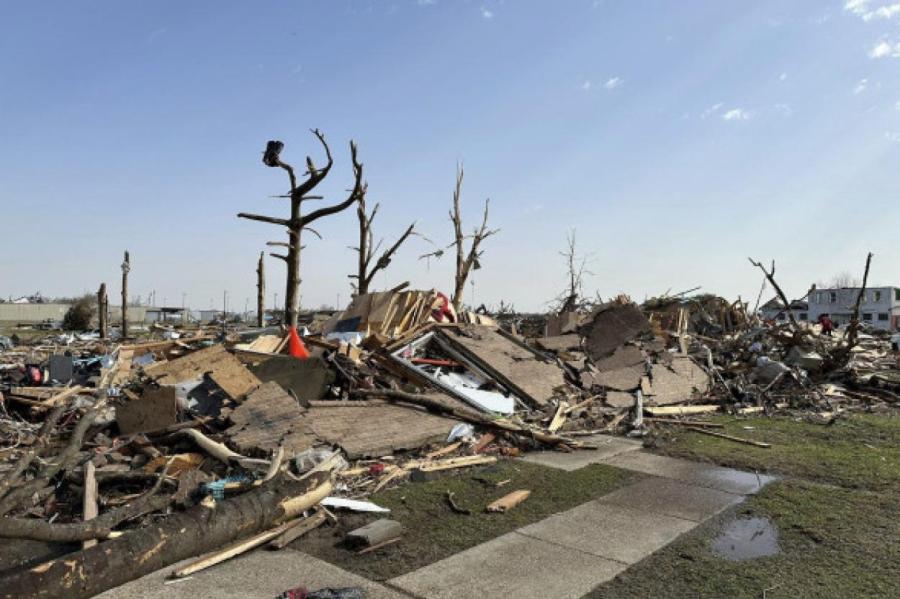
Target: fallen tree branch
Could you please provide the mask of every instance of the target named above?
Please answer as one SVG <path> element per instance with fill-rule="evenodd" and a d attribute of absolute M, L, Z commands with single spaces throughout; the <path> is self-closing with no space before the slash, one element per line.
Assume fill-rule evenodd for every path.
<path fill-rule="evenodd" d="M 0 595 L 5 599 L 48 598 L 65 597 L 69 599 L 87 598 L 188 558 L 205 553 L 271 528 L 293 518 L 315 505 L 332 490 L 329 473 L 320 473 L 300 483 L 281 477 L 241 495 L 215 504 L 214 509 L 200 505 L 181 513 L 173 514 L 158 524 L 133 531 L 93 547 L 16 572 L 0 578 Z"/>
<path fill-rule="evenodd" d="M 9 538 L 24 538 L 48 542 L 75 542 L 107 538 L 114 536 L 113 528 L 121 523 L 146 513 L 167 508 L 172 498 L 156 496 L 167 476 L 170 460 L 152 488 L 136 499 L 126 504 L 87 521 L 67 524 L 52 524 L 43 520 L 19 518 L 0 518 L 0 537 Z"/>
<path fill-rule="evenodd" d="M 57 456 L 55 460 L 42 470 L 39 476 L 18 488 L 11 491 L 0 501 L 0 517 L 17 508 L 20 504 L 29 502 L 32 496 L 38 491 L 47 486 L 52 478 L 61 471 L 66 471 L 71 462 L 80 451 L 86 432 L 97 416 L 100 405 L 99 403 L 81 417 L 76 426 L 65 449 Z"/>

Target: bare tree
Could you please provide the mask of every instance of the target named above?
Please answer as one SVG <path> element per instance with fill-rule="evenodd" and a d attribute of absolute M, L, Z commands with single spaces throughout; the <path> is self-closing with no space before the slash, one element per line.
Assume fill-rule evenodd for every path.
<path fill-rule="evenodd" d="M 761 263 L 748 257 L 750 263 L 761 270 L 776 292 L 784 307 L 792 327 L 793 331 L 800 331 L 800 327 L 795 318 L 792 310 L 790 309 L 791 303 L 781 288 L 774 279 L 775 269 L 775 261 L 772 259 L 771 269 L 767 270 Z"/>
<path fill-rule="evenodd" d="M 403 243 L 412 235 L 416 235 L 414 221 L 408 227 L 395 243 L 385 250 L 373 265 L 372 260 L 384 241 L 379 239 L 378 245 L 374 244 L 374 237 L 372 226 L 379 207 L 376 203 L 371 212 L 367 213 L 366 199 L 367 185 L 364 184 L 357 200 L 357 214 L 359 222 L 359 245 L 353 248 L 358 254 L 358 264 L 357 273 L 348 275 L 349 278 L 357 280 L 352 285 L 356 294 L 361 295 L 368 293 L 369 288 L 374 277 L 378 271 L 386 269 L 389 265 L 394 255 Z"/>
<path fill-rule="evenodd" d="M 821 288 L 859 288 L 861 283 L 859 278 L 849 271 L 844 271 L 832 277 L 828 282 L 821 282 L 817 286 Z"/>
<path fill-rule="evenodd" d="M 457 312 L 461 309 L 465 283 L 472 268 L 480 269 L 480 259 L 483 253 L 479 248 L 480 244 L 488 237 L 500 231 L 500 229 L 487 229 L 489 205 L 489 199 L 485 199 L 483 218 L 480 227 L 474 229 L 471 239 L 471 243 L 467 253 L 464 242 L 467 237 L 463 233 L 462 218 L 460 204 L 461 187 L 464 174 L 462 166 L 458 165 L 457 170 L 456 183 L 453 196 L 453 208 L 449 215 L 454 227 L 454 242 L 450 245 L 456 247 L 456 263 L 455 286 L 452 301 L 454 308 Z"/>
<path fill-rule="evenodd" d="M 303 202 L 311 200 L 321 200 L 322 196 L 309 195 L 311 191 L 325 179 L 333 165 L 333 159 L 328 145 L 322 133 L 317 129 L 312 131 L 324 149 L 327 161 L 324 167 L 318 169 L 310 156 L 306 158 L 306 179 L 298 184 L 297 178 L 293 167 L 279 158 L 285 144 L 279 141 L 269 141 L 263 157 L 263 163 L 270 167 L 279 167 L 286 171 L 290 184 L 290 191 L 282 197 L 290 199 L 290 217 L 286 219 L 254 214 L 238 213 L 237 217 L 278 225 L 287 228 L 288 242 L 269 242 L 268 245 L 286 247 L 286 254 L 269 254 L 286 262 L 287 269 L 285 302 L 285 322 L 291 326 L 296 326 L 299 312 L 300 260 L 302 248 L 301 234 L 305 229 L 321 237 L 310 225 L 316 220 L 342 211 L 358 200 L 359 196 L 363 191 L 363 167 L 357 158 L 357 148 L 355 142 L 351 141 L 350 146 L 354 177 L 354 185 L 347 198 L 342 202 L 315 210 L 307 214 L 302 213 Z"/>
<path fill-rule="evenodd" d="M 257 327 L 262 328 L 265 324 L 264 313 L 265 307 L 265 303 L 264 299 L 265 295 L 265 282 L 264 259 L 265 252 L 260 252 L 260 255 L 257 267 L 257 323 Z"/>
<path fill-rule="evenodd" d="M 566 259 L 568 279 L 567 288 L 555 300 L 558 312 L 572 311 L 578 307 L 578 300 L 583 294 L 583 282 L 584 276 L 594 274 L 585 268 L 591 255 L 580 255 L 577 250 L 575 229 L 571 229 L 567 234 L 567 249 L 558 253 Z"/>

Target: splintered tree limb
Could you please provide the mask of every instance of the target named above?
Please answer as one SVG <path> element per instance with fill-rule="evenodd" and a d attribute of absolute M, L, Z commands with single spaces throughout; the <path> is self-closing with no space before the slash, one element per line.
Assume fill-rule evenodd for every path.
<path fill-rule="evenodd" d="M 65 410 L 65 405 L 58 405 L 47 417 L 38 433 L 32 448 L 27 451 L 20 457 L 15 466 L 0 483 L 0 497 L 4 496 L 8 489 L 17 485 L 19 478 L 30 467 L 34 460 L 38 455 L 39 451 L 47 442 L 47 438 L 54 428 Z"/>
<path fill-rule="evenodd" d="M 47 486 L 52 478 L 58 473 L 67 470 L 71 462 L 80 451 L 86 432 L 97 416 L 99 406 L 95 406 L 85 413 L 78 422 L 65 449 L 49 464 L 41 471 L 40 475 L 27 483 L 9 492 L 0 502 L 0 517 L 26 503 L 30 504 L 32 495 Z"/>
<path fill-rule="evenodd" d="M 291 224 L 291 220 L 267 216 L 247 213 L 238 213 L 237 217 L 252 220 L 289 227 Z"/>
<path fill-rule="evenodd" d="M 359 194 L 363 192 L 364 187 L 363 178 L 363 166 L 358 160 L 356 143 L 351 140 L 350 145 L 354 176 L 354 186 L 347 198 L 343 202 L 316 210 L 300 218 L 301 223 L 304 228 L 311 223 L 323 217 L 340 212 L 344 210 L 357 201 Z"/>
<path fill-rule="evenodd" d="M 301 482 L 281 477 L 236 497 L 219 502 L 212 508 L 201 505 L 170 516 L 156 524 L 130 532 L 90 548 L 16 572 L 0 578 L 0 595 L 3 599 L 24 598 L 58 598 L 76 599 L 90 597 L 185 559 L 218 549 L 237 540 L 249 537 L 287 521 L 317 504 L 332 491 L 329 473 L 322 471 Z"/>
<path fill-rule="evenodd" d="M 0 518 L 0 538 L 23 538 L 47 542 L 75 542 L 108 538 L 114 536 L 113 528 L 121 523 L 143 514 L 165 509 L 171 503 L 171 497 L 154 495 L 158 486 L 135 500 L 88 521 L 66 524 L 52 524 L 43 520 L 19 518 Z"/>
<path fill-rule="evenodd" d="M 767 271 L 765 267 L 760 263 L 748 257 L 751 264 L 759 268 L 764 274 L 769 282 L 773 287 L 778 295 L 783 305 L 788 316 L 793 329 L 797 331 L 801 330 L 797 322 L 790 307 L 791 304 L 787 298 L 783 291 L 774 279 L 775 269 L 775 264 L 774 259 L 772 262 L 771 271 Z"/>

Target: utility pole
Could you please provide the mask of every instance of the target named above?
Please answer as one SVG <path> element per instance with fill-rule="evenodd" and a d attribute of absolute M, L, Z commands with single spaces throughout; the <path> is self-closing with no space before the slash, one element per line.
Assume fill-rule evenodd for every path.
<path fill-rule="evenodd" d="M 130 259 L 129 252 L 126 250 L 124 254 L 124 260 L 121 266 L 122 272 L 122 337 L 123 339 L 128 337 L 128 323 L 127 316 L 128 294 L 128 275 L 130 271 Z"/>
<path fill-rule="evenodd" d="M 264 299 L 265 291 L 264 252 L 260 252 L 260 255 L 257 268 L 257 327 L 262 328 L 265 323 L 264 317 L 265 303 Z"/>

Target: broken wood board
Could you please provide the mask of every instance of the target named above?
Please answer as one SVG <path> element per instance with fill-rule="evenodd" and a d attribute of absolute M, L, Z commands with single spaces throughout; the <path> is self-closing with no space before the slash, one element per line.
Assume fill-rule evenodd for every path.
<path fill-rule="evenodd" d="M 126 435 L 137 433 L 158 431 L 177 423 L 177 407 L 176 388 L 171 386 L 156 388 L 147 388 L 138 399 L 126 400 L 116 405 L 116 420 L 121 434 Z"/>
<path fill-rule="evenodd" d="M 555 363 L 549 362 L 533 350 L 501 333 L 498 328 L 475 325 L 460 325 L 454 328 L 440 328 L 437 334 L 515 394 L 540 406 L 544 405 L 553 398 L 556 390 L 566 386 L 564 370 Z"/>
<path fill-rule="evenodd" d="M 539 338 L 534 341 L 537 346 L 544 350 L 557 352 L 580 348 L 581 338 L 578 334 L 567 334 L 550 337 Z"/>
<path fill-rule="evenodd" d="M 233 411 L 229 417 L 234 426 L 225 431 L 232 444 L 242 452 L 268 453 L 282 446 L 287 456 L 291 457 L 316 444 L 317 438 L 308 428 L 304 419 L 306 410 L 277 383 L 268 381 L 251 393 L 244 402 Z"/>
<path fill-rule="evenodd" d="M 189 380 L 195 380 L 208 373 L 215 383 L 232 399 L 239 401 L 261 383 L 239 360 L 219 344 L 192 353 L 168 362 L 155 363 L 143 369 L 147 374 L 161 384 L 175 384 Z"/>
<path fill-rule="evenodd" d="M 457 421 L 430 413 L 422 409 L 377 401 L 327 402 L 313 402 L 305 417 L 308 429 L 323 441 L 341 446 L 349 459 L 382 456 L 399 450 L 414 449 L 445 439 Z"/>
<path fill-rule="evenodd" d="M 489 512 L 502 513 L 508 511 L 526 500 L 530 496 L 531 492 L 530 490 L 516 490 L 498 499 L 491 503 L 486 507 L 486 511 Z"/>
<path fill-rule="evenodd" d="M 638 388 L 641 382 L 641 378 L 646 370 L 643 364 L 599 372 L 582 372 L 581 379 L 583 385 L 588 388 L 597 387 L 602 387 L 619 391 L 631 391 Z"/>
<path fill-rule="evenodd" d="M 649 388 L 644 390 L 645 400 L 649 405 L 666 405 L 685 402 L 693 399 L 695 394 L 703 394 L 708 390 L 710 383 L 710 378 L 705 371 L 695 364 L 688 356 L 674 356 L 670 366 L 658 364 L 653 365 Z"/>
<path fill-rule="evenodd" d="M 305 405 L 312 400 L 318 400 L 324 396 L 328 387 L 334 380 L 334 373 L 322 359 L 314 357 L 304 360 L 299 360 L 291 356 L 282 356 L 278 355 L 269 358 L 256 365 L 251 366 L 250 370 L 258 380 L 265 383 L 270 382 L 278 383 L 284 390 L 293 392 L 296 397 Z"/>

